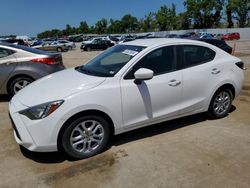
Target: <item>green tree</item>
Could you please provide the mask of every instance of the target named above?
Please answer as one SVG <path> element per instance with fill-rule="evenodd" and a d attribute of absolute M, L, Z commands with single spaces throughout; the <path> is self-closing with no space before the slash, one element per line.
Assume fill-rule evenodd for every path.
<path fill-rule="evenodd" d="M 184 3 L 186 10 L 187 15 L 192 19 L 194 29 L 195 28 L 207 28 L 216 27 L 220 24 L 222 9 L 223 11 L 224 1 L 225 0 L 186 0 Z"/>
<path fill-rule="evenodd" d="M 177 29 L 186 29 L 184 30 L 190 29 L 191 25 L 191 20 L 187 14 L 186 12 L 182 12 L 184 13 L 180 13 L 177 18 Z"/>
<path fill-rule="evenodd" d="M 170 8 L 165 5 L 160 7 L 160 9 L 156 14 L 156 22 L 158 26 L 160 31 L 168 30 L 172 30 L 177 28 L 177 21 L 176 8 L 174 4 L 172 4 L 172 8 Z"/>
<path fill-rule="evenodd" d="M 156 27 L 155 13 L 150 12 L 149 14 L 144 17 L 144 18 L 140 20 L 140 24 L 139 24 L 141 28 L 142 31 L 146 32 L 153 31 Z"/>
<path fill-rule="evenodd" d="M 122 33 L 122 25 L 120 20 L 115 20 L 111 18 L 109 22 L 108 32 L 111 33 Z"/>
<path fill-rule="evenodd" d="M 86 21 L 81 21 L 79 26 L 78 31 L 80 33 L 86 33 L 84 34 L 89 33 L 89 27 Z"/>
<path fill-rule="evenodd" d="M 72 28 L 68 23 L 65 28 L 65 29 L 62 30 L 62 36 L 65 36 L 74 34 L 74 28 Z"/>
<path fill-rule="evenodd" d="M 228 25 L 227 26 L 228 28 L 232 28 L 233 26 L 233 19 L 232 15 L 234 8 L 234 3 L 233 5 L 232 1 L 229 0 L 227 3 L 226 8 L 226 13 Z"/>
<path fill-rule="evenodd" d="M 98 21 L 97 22 L 95 25 L 95 30 L 98 34 L 102 34 L 107 33 L 107 28 L 108 24 L 107 19 L 103 19 L 105 18 L 102 19 Z"/>
<path fill-rule="evenodd" d="M 240 27 L 245 27 L 249 24 L 248 21 L 250 17 L 249 18 L 250 5 L 250 1 L 248 0 L 228 0 L 227 3 L 226 10 L 228 25 L 228 27 L 232 27 L 233 25 L 233 19 L 237 20 L 239 28 Z"/>
<path fill-rule="evenodd" d="M 89 29 L 89 33 L 96 33 L 96 31 L 95 26 L 91 26 Z"/>
<path fill-rule="evenodd" d="M 124 16 L 123 16 L 121 20 L 121 24 L 122 30 L 123 33 L 127 33 L 128 31 L 128 33 L 132 32 L 136 30 L 138 25 L 138 21 L 137 18 L 129 14 L 128 14 Z"/>

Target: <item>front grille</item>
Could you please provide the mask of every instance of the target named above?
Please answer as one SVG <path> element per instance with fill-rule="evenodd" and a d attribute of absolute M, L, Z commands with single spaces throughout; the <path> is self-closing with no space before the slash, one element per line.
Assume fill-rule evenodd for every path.
<path fill-rule="evenodd" d="M 21 140 L 21 138 L 17 129 L 13 120 L 12 119 L 11 115 L 9 113 L 9 117 L 11 121 L 12 126 L 18 138 Z"/>

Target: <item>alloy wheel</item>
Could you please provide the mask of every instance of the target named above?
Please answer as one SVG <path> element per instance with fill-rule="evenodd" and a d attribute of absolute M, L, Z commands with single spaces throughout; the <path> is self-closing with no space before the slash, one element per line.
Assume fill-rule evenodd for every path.
<path fill-rule="evenodd" d="M 21 80 L 18 80 L 17 83 L 16 81 L 13 87 L 14 91 L 14 93 L 16 93 L 31 83 L 31 82 L 25 79 Z"/>
<path fill-rule="evenodd" d="M 225 91 L 221 91 L 223 92 L 218 93 L 216 97 L 215 98 L 213 105 L 213 109 L 216 114 L 218 115 L 222 115 L 228 111 L 231 105 L 231 97 L 229 93 Z"/>
<path fill-rule="evenodd" d="M 87 154 L 97 149 L 101 144 L 104 138 L 104 130 L 103 126 L 100 122 L 93 120 L 87 120 L 78 124 L 72 131 L 70 137 L 70 144 L 73 149 L 78 152 Z"/>

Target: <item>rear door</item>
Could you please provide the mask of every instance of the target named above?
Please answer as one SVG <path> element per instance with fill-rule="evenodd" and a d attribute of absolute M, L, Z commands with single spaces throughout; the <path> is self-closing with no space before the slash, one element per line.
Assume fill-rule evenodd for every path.
<path fill-rule="evenodd" d="M 16 59 L 14 55 L 15 51 L 7 49 L 8 48 L 0 47 L 0 89 L 2 88 L 3 84 L 7 79 L 11 73 L 12 73 L 16 66 Z"/>
<path fill-rule="evenodd" d="M 183 86 L 182 103 L 182 107 L 181 114 L 185 114 L 196 113 L 204 111 L 207 103 L 208 98 L 213 91 L 217 84 L 219 79 L 223 76 L 223 65 L 219 63 L 214 59 L 216 54 L 212 49 L 206 47 L 195 45 L 183 45 L 179 47 L 182 49 L 183 64 L 184 62 L 183 73 Z"/>

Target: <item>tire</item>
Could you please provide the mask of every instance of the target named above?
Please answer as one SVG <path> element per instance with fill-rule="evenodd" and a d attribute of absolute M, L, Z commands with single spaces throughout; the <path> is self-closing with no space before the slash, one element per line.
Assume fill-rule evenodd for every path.
<path fill-rule="evenodd" d="M 57 50 L 57 52 L 62 52 L 62 48 L 60 47 L 58 47 Z"/>
<path fill-rule="evenodd" d="M 232 104 L 233 97 L 232 92 L 230 89 L 220 89 L 222 90 L 218 90 L 214 95 L 210 103 L 209 109 L 208 111 L 208 115 L 213 118 L 216 119 L 222 118 L 226 116 L 229 112 L 231 108 Z"/>
<path fill-rule="evenodd" d="M 68 46 L 68 50 L 72 50 L 73 49 L 72 46 Z"/>
<path fill-rule="evenodd" d="M 85 49 L 89 52 L 92 50 L 90 49 L 92 48 L 88 47 Z"/>
<path fill-rule="evenodd" d="M 106 120 L 101 117 L 94 115 L 90 115 L 82 117 L 81 117 L 75 120 L 68 125 L 65 129 L 62 135 L 62 139 L 61 141 L 62 147 L 66 154 L 75 159 L 82 159 L 90 157 L 95 155 L 99 153 L 105 149 L 108 144 L 108 143 L 110 136 L 110 129 L 108 124 Z"/>
<path fill-rule="evenodd" d="M 14 95 L 19 91 L 34 81 L 33 79 L 26 77 L 22 76 L 17 78 L 16 78 L 10 83 L 9 88 L 9 94 L 13 96 Z"/>

